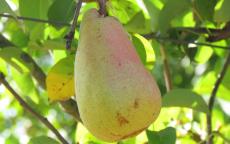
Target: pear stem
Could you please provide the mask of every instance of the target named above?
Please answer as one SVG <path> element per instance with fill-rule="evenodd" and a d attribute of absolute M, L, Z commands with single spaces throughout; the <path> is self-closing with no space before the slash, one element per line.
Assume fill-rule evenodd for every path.
<path fill-rule="evenodd" d="M 106 0 L 98 0 L 99 8 L 99 13 L 104 16 L 108 15 L 107 14 L 106 9 Z"/>

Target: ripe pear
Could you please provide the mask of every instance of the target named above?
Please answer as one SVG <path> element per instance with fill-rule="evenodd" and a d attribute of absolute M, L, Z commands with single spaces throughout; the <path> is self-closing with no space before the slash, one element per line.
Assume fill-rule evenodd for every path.
<path fill-rule="evenodd" d="M 75 86 L 76 98 L 81 118 L 85 127 L 95 136 L 100 139 L 108 142 L 112 142 L 127 138 L 136 135 L 144 130 L 156 119 L 159 114 L 161 106 L 161 98 L 159 89 L 152 75 L 145 69 L 128 36 L 119 21 L 112 17 L 105 17 L 100 15 L 96 9 L 90 9 L 84 14 L 80 29 L 80 37 L 75 62 Z"/>

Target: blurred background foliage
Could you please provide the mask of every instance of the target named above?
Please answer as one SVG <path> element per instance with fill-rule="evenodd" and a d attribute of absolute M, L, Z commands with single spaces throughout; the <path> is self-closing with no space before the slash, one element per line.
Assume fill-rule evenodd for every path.
<path fill-rule="evenodd" d="M 135 137 L 123 141 L 117 142 L 120 144 L 142 144 L 146 143 L 153 144 L 192 144 L 203 143 L 208 137 L 206 130 L 206 113 L 208 113 L 207 102 L 217 79 L 218 75 L 222 68 L 226 57 L 229 52 L 230 20 L 230 0 L 114 0 L 110 0 L 107 4 L 108 14 L 115 17 L 123 24 L 129 35 L 145 67 L 150 70 L 156 79 L 161 91 L 163 98 L 163 107 L 160 115 L 156 122 L 149 127 L 148 130 Z M 64 111 L 58 103 L 48 101 L 48 95 L 45 87 L 45 77 L 54 66 L 63 58 L 73 57 L 76 51 L 79 35 L 79 25 L 78 25 L 72 46 L 71 51 L 66 51 L 65 46 L 65 36 L 69 31 L 71 21 L 73 17 L 76 1 L 72 0 L 0 0 L 0 71 L 4 73 L 8 82 L 20 95 L 25 101 L 37 111 L 48 119 L 70 143 L 97 144 L 102 144 L 106 143 L 94 138 L 84 127 L 84 126 Z M 52 132 L 29 113 L 25 111 L 4 86 L 0 84 L 0 143 L 12 144 L 27 143 L 34 144 L 43 143 L 54 144 L 59 143 Z M 213 116 L 214 144 L 229 144 L 230 132 L 230 67 L 227 72 L 218 90 L 213 112 Z M 165 65 L 169 67 L 172 90 L 167 92 L 165 79 L 164 77 Z M 79 18 L 79 24 L 85 11 L 98 5 L 95 2 L 83 4 Z M 56 77 L 62 78 L 73 73 L 73 67 L 61 69 L 61 74 Z M 60 68 L 68 66 L 65 62 L 60 62 L 56 67 L 57 71 L 53 70 L 51 74 L 60 72 Z M 69 58 L 69 65 L 74 62 Z M 54 78 L 51 83 L 57 83 Z M 70 83 L 67 87 L 71 87 Z"/>

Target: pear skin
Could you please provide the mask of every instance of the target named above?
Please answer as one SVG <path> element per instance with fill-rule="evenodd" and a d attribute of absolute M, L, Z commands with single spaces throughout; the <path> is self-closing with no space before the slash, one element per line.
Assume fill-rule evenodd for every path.
<path fill-rule="evenodd" d="M 119 21 L 112 17 L 104 17 L 100 15 L 96 9 L 90 9 L 84 14 L 80 29 L 80 37 L 75 62 L 75 84 L 76 100 L 78 104 L 80 115 L 84 125 L 93 135 L 102 140 L 109 142 L 117 141 L 136 135 L 146 129 L 159 115 L 161 107 L 161 97 L 159 89 L 152 75 L 146 70 L 139 57 L 125 30 L 123 28 Z"/>

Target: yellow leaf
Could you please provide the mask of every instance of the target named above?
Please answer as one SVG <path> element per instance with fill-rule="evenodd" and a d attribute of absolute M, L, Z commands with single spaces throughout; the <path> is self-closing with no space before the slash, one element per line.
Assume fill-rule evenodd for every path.
<path fill-rule="evenodd" d="M 56 64 L 50 70 L 46 79 L 46 83 L 49 100 L 52 102 L 55 101 L 62 101 L 70 99 L 70 97 L 74 96 L 75 93 L 74 88 L 74 56 L 69 56 L 69 57 L 62 59 Z"/>

